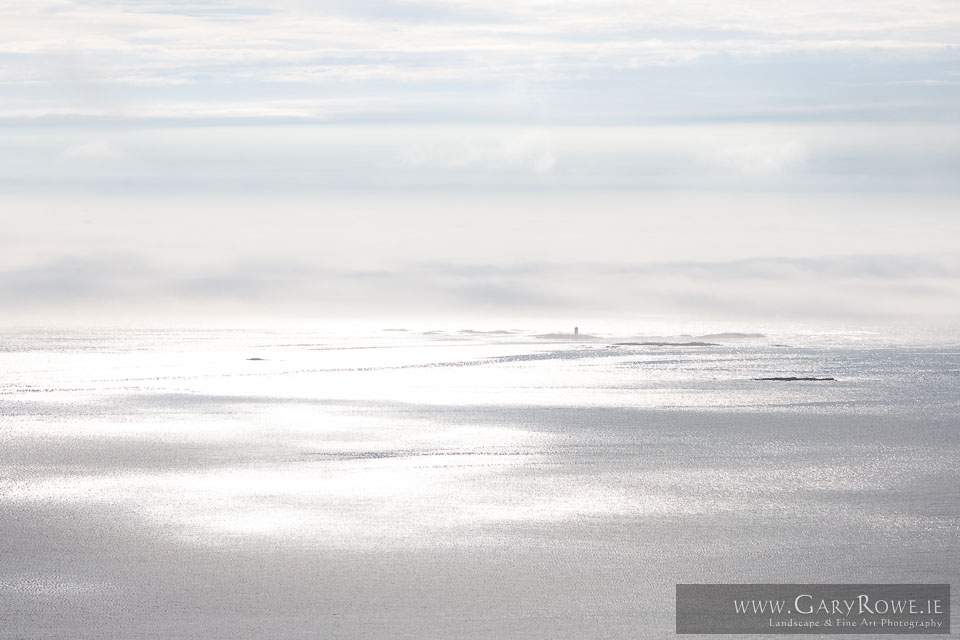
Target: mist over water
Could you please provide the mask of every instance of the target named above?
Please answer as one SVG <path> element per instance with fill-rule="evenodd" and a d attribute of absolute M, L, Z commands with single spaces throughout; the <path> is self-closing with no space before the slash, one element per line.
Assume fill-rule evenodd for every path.
<path fill-rule="evenodd" d="M 582 327 L 578 337 L 549 330 L 398 330 L 326 333 L 316 330 L 7 330 L 0 334 L 0 584 L 1 638 L 275 638 L 279 637 L 660 638 L 673 634 L 676 582 L 950 582 L 960 571 L 960 392 L 960 349 L 941 340 L 852 332 L 599 334 Z M 760 377 L 832 377 L 830 381 L 762 381 Z"/>

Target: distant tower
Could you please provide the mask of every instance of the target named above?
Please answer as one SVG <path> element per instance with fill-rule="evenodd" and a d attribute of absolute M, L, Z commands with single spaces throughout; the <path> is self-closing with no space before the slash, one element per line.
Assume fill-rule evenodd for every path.
<path fill-rule="evenodd" d="M 574 336 L 575 336 L 579 335 L 579 331 L 578 327 L 575 326 L 574 329 Z"/>

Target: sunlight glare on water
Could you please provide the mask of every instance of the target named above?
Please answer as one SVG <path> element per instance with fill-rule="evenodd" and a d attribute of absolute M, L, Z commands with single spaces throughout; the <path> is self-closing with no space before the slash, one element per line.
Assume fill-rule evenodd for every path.
<path fill-rule="evenodd" d="M 954 348 L 824 336 L 733 336 L 698 345 L 692 338 L 540 337 L 524 331 L 497 334 L 388 332 L 347 335 L 251 331 L 130 331 L 4 333 L 0 387 L 1 495 L 8 549 L 0 606 L 16 615 L 15 629 L 38 628 L 41 602 L 58 601 L 87 622 L 81 630 L 64 621 L 55 633 L 92 638 L 110 634 L 117 621 L 146 633 L 163 625 L 167 637 L 269 637 L 246 617 L 295 619 L 322 634 L 338 616 L 361 610 L 379 632 L 415 638 L 424 623 L 414 614 L 429 602 L 439 626 L 446 615 L 480 616 L 505 634 L 522 610 L 575 625 L 597 619 L 628 637 L 658 637 L 672 628 L 673 584 L 679 581 L 849 581 L 851 568 L 876 581 L 946 581 L 960 569 L 958 492 L 960 352 Z M 755 379 L 780 376 L 832 377 L 832 381 L 782 382 Z M 179 627 L 157 611 L 182 610 Z"/>

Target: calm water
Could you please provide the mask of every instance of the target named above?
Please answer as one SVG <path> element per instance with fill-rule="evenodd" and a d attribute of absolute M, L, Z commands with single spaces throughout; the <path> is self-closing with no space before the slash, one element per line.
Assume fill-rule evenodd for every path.
<path fill-rule="evenodd" d="M 660 638 L 672 636 L 676 582 L 952 582 L 960 570 L 960 349 L 858 334 L 799 332 L 760 336 L 537 337 L 530 331 L 503 333 L 377 331 L 367 335 L 302 331 L 7 331 L 0 334 L 0 638 Z M 757 381 L 772 376 L 835 377 L 826 383 Z M 710 342 L 712 346 L 613 345 L 617 342 Z"/>

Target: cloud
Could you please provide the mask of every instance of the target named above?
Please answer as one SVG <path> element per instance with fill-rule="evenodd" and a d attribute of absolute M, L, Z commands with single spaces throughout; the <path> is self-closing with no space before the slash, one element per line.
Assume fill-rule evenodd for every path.
<path fill-rule="evenodd" d="M 555 167 L 557 163 L 557 159 L 553 151 L 549 135 L 542 131 L 533 131 L 524 133 L 506 140 L 502 147 L 502 157 L 511 165 L 517 164 L 530 167 L 536 172 L 542 174 L 550 173 Z"/>
<path fill-rule="evenodd" d="M 806 147 L 800 140 L 790 140 L 783 142 L 770 142 L 739 144 L 724 148 L 712 150 L 705 152 L 705 160 L 709 163 L 732 168 L 745 173 L 774 173 L 797 167 L 804 162 L 806 155 Z"/>
<path fill-rule="evenodd" d="M 551 174 L 557 165 L 558 160 L 551 134 L 543 130 L 516 130 L 511 127 L 498 130 L 490 128 L 480 133 L 462 129 L 452 135 L 421 137 L 405 149 L 398 163 L 403 167 L 415 168 L 419 172 L 432 172 L 449 175 L 452 169 L 458 172 L 471 172 L 473 182 L 478 175 L 514 173 L 545 175 Z"/>
<path fill-rule="evenodd" d="M 62 160 L 121 160 L 127 158 L 129 155 L 117 149 L 105 141 L 100 140 L 67 146 L 61 153 L 59 157 Z"/>
<path fill-rule="evenodd" d="M 960 279 L 960 256 L 933 257 L 909 255 L 855 255 L 851 256 L 830 256 L 811 258 L 754 258 L 719 262 L 715 261 L 694 262 L 684 261 L 642 265 L 625 265 L 611 268 L 629 272 L 656 275 L 679 275 L 709 280 L 739 279 L 754 280 L 786 280 L 830 278 L 868 279 L 877 280 L 905 280 L 923 278 L 935 278 Z"/>
<path fill-rule="evenodd" d="M 753 4 L 729 0 L 709 3 L 555 2 L 529 1 L 495 5 L 477 2 L 214 2 L 63 1 L 0 9 L 0 53 L 8 61 L 0 69 L 0 83 L 6 83 L 5 111 L 37 117 L 66 114 L 137 118 L 160 112 L 187 119 L 203 110 L 218 117 L 290 118 L 277 108 L 277 101 L 337 99 L 358 102 L 356 110 L 336 116 L 399 122 L 471 121 L 496 119 L 512 122 L 643 122 L 652 118 L 829 119 L 843 117 L 878 119 L 954 118 L 959 90 L 949 73 L 960 55 L 954 46 L 960 12 L 954 4 L 932 0 L 844 3 L 843 10 L 825 0 L 761 10 Z M 861 88 L 865 81 L 875 88 L 866 96 Z M 538 166 L 546 168 L 550 160 L 543 155 Z"/>
<path fill-rule="evenodd" d="M 24 305 L 47 304 L 68 306 L 75 303 L 88 304 L 125 298 L 141 299 L 147 290 L 141 289 L 142 284 L 154 280 L 156 272 L 139 259 L 131 257 L 118 257 L 95 259 L 65 257 L 11 269 L 0 274 L 0 296 L 13 310 Z"/>
<path fill-rule="evenodd" d="M 241 311 L 246 314 L 320 313 L 350 316 L 512 314 L 546 313 L 607 314 L 707 313 L 761 318 L 790 314 L 800 317 L 857 317 L 890 318 L 931 315 L 960 318 L 960 255 L 936 256 L 833 256 L 820 259 L 759 258 L 750 260 L 635 264 L 601 263 L 572 264 L 540 263 L 508 267 L 458 263 L 397 264 L 382 270 L 319 267 L 297 262 L 261 262 L 202 269 L 156 265 L 134 257 L 102 259 L 61 259 L 0 272 L 0 301 L 15 314 L 58 309 L 98 314 L 114 308 L 158 318 L 188 312 L 213 316 Z"/>
<path fill-rule="evenodd" d="M 645 189 L 777 190 L 787 192 L 861 191 L 954 192 L 960 189 L 960 128 L 952 124 L 884 125 L 791 125 L 697 124 L 632 127 L 524 127 L 512 125 L 390 125 L 366 123 L 271 126 L 248 123 L 224 127 L 209 121 L 187 125 L 97 124 L 94 132 L 65 125 L 50 127 L 27 123 L 5 132 L 5 148 L 0 154 L 0 183 L 6 190 L 79 191 L 205 192 L 224 193 L 267 191 L 279 194 L 367 189 L 404 189 L 425 191 L 459 189 L 492 191 L 547 188 L 560 190 Z"/>

